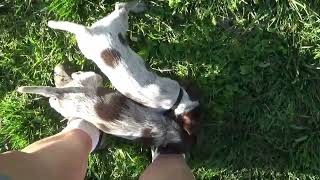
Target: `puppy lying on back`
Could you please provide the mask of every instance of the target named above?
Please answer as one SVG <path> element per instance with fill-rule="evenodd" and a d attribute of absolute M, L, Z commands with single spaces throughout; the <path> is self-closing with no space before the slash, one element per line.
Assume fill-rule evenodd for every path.
<path fill-rule="evenodd" d="M 62 66 L 58 65 L 55 69 L 55 81 L 56 87 L 27 86 L 18 88 L 18 92 L 27 93 L 39 94 L 49 98 L 49 105 L 66 118 L 80 118 L 88 121 L 106 133 L 131 140 L 139 141 L 147 145 L 154 145 L 158 147 L 171 146 L 179 152 L 184 152 L 192 142 L 193 138 L 186 133 L 177 122 L 158 112 L 151 108 L 146 107 L 133 101 L 116 91 L 108 89 L 102 87 L 102 77 L 94 72 L 77 72 L 72 74 L 71 77 L 67 74 Z"/>
<path fill-rule="evenodd" d="M 138 2 L 131 2 L 127 3 L 117 3 L 113 12 L 102 19 L 94 23 L 90 28 L 82 25 L 69 22 L 57 21 L 49 21 L 48 26 L 55 29 L 64 30 L 75 34 L 79 48 L 86 58 L 93 60 L 101 70 L 109 79 L 115 88 L 121 93 L 127 97 L 148 107 L 158 109 L 166 114 L 174 114 L 183 124 L 184 129 L 191 135 L 194 125 L 197 124 L 199 116 L 199 102 L 188 94 L 185 88 L 181 87 L 178 82 L 168 78 L 158 76 L 154 73 L 147 70 L 144 63 L 143 59 L 129 47 L 125 39 L 126 32 L 128 29 L 128 15 L 129 11 L 140 12 L 145 10 L 145 4 Z"/>

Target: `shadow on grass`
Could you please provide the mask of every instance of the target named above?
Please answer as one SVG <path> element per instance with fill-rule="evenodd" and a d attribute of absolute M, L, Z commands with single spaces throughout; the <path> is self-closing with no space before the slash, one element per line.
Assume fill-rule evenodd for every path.
<path fill-rule="evenodd" d="M 181 28 L 179 22 L 175 21 L 175 15 L 168 19 L 174 34 L 183 35 L 188 38 L 183 40 L 178 38 L 176 42 L 149 40 L 142 42 L 149 51 L 146 59 L 164 59 L 167 66 L 177 67 L 179 72 L 179 64 L 188 70 L 189 78 L 193 78 L 204 93 L 202 100 L 204 107 L 204 114 L 202 131 L 199 138 L 199 143 L 192 153 L 190 164 L 195 171 L 203 168 L 217 173 L 221 170 L 220 175 L 214 172 L 218 178 L 226 169 L 239 174 L 243 173 L 243 177 L 253 177 L 254 171 L 259 169 L 261 177 L 277 177 L 276 173 L 284 173 L 282 177 L 288 177 L 288 172 L 300 174 L 318 175 L 320 168 L 320 157 L 318 153 L 320 149 L 319 128 L 318 123 L 320 119 L 318 108 L 320 104 L 318 83 L 320 75 L 315 69 L 312 51 L 301 51 L 299 42 L 295 42 L 298 38 L 296 34 L 290 34 L 286 36 L 278 32 L 269 32 L 264 26 L 256 25 L 249 28 L 239 28 L 232 19 L 218 20 L 216 25 L 210 25 L 211 21 L 195 22 L 191 28 Z M 202 33 L 196 25 L 203 26 L 205 24 L 211 28 L 200 37 Z M 162 19 L 166 19 L 168 14 L 172 13 L 167 6 L 167 14 L 151 14 L 158 16 Z M 206 178 L 200 170 L 198 176 L 200 178 Z M 169 74 L 164 74 L 168 76 L 175 77 Z"/>

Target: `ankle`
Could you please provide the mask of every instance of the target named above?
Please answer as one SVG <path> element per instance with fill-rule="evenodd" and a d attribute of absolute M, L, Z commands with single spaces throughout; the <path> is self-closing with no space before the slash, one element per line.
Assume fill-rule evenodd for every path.
<path fill-rule="evenodd" d="M 92 140 L 90 136 L 84 131 L 80 129 L 71 129 L 71 130 L 63 132 L 62 133 L 62 134 L 64 137 L 72 139 L 73 142 L 76 143 L 80 144 L 90 151 L 92 148 Z"/>
<path fill-rule="evenodd" d="M 62 131 L 63 132 L 72 132 L 71 134 L 75 133 L 79 131 L 80 131 L 90 138 L 91 150 L 90 152 L 92 152 L 96 147 L 99 141 L 99 138 L 101 133 L 99 129 L 97 128 L 92 124 L 84 120 L 77 118 L 73 118 L 75 119 L 70 119 L 67 125 Z"/>

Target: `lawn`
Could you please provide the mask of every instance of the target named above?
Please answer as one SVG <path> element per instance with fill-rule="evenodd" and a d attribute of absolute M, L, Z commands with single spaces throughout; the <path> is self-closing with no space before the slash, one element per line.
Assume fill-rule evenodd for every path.
<path fill-rule="evenodd" d="M 189 78 L 194 80 L 203 91 L 202 103 L 204 107 L 204 116 L 202 120 L 202 127 L 197 146 L 193 150 L 188 163 L 198 179 L 320 179 L 320 39 L 320 0 L 314 0 L 192 0 L 163 0 L 150 2 L 150 8 L 146 13 L 131 16 L 128 37 L 135 40 L 130 42 L 131 47 L 142 56 L 150 67 L 160 75 L 175 78 Z M 47 20 L 69 20 L 88 25 L 112 11 L 115 1 L 87 0 L 56 0 L 52 1 L 36 0 L 1 0 L 0 5 L 0 153 L 13 148 L 17 150 L 39 139 L 55 134 L 63 128 L 66 122 L 59 122 L 63 118 L 50 108 L 47 99 L 39 96 L 17 94 L 16 87 L 24 85 L 53 85 L 52 69 L 57 63 L 68 62 L 78 70 L 93 70 L 99 72 L 95 64 L 85 59 L 77 48 L 75 38 L 70 34 L 54 31 L 47 27 Z M 150 152 L 146 147 L 111 137 L 106 150 L 90 157 L 87 179 L 136 179 L 150 161 Z"/>

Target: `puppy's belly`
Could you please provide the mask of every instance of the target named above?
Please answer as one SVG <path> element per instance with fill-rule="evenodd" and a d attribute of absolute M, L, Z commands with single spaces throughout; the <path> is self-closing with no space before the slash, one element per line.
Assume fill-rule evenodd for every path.
<path fill-rule="evenodd" d="M 108 66 L 102 58 L 96 62 L 99 67 L 102 71 L 109 79 L 117 90 L 127 97 L 148 107 L 155 108 L 166 109 L 170 109 L 174 103 L 178 95 L 180 87 L 177 82 L 167 78 L 158 77 L 157 75 L 148 71 L 143 63 L 140 62 L 144 61 L 137 55 L 133 54 L 132 57 L 128 55 L 118 59 L 116 65 L 112 66 Z"/>

